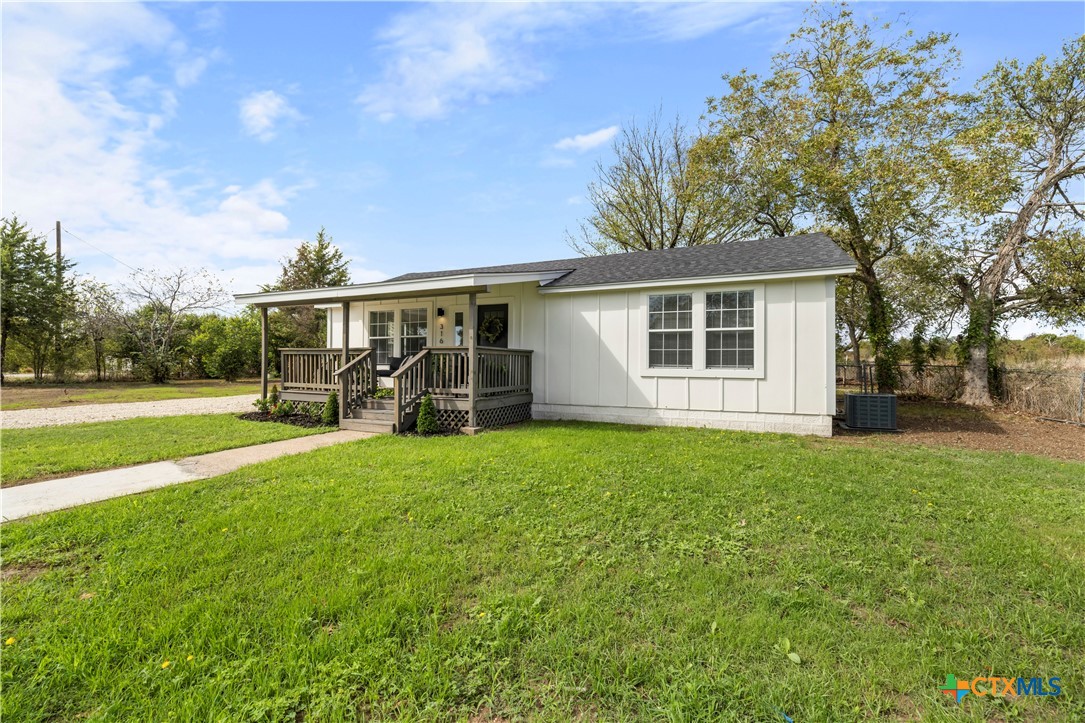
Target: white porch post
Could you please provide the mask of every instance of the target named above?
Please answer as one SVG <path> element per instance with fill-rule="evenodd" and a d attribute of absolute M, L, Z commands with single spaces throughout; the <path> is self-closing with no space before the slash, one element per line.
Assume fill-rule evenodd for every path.
<path fill-rule="evenodd" d="M 343 302 L 341 307 L 342 311 L 341 350 L 341 363 L 340 368 L 345 367 L 349 360 L 349 331 L 350 315 L 349 310 L 350 306 L 350 302 Z M 347 414 L 346 385 L 342 383 L 340 385 L 339 412 L 340 419 L 346 418 Z"/>
<path fill-rule="evenodd" d="M 268 307 L 260 307 L 261 331 L 261 399 L 267 399 L 268 393 L 268 366 L 269 342 Z"/>
<path fill-rule="evenodd" d="M 472 292 L 469 295 L 469 303 L 467 324 L 468 368 L 468 390 L 469 410 L 468 427 L 473 430 L 477 427 L 476 399 L 477 395 L 478 375 L 477 343 L 476 339 L 477 331 L 477 302 L 476 293 Z"/>

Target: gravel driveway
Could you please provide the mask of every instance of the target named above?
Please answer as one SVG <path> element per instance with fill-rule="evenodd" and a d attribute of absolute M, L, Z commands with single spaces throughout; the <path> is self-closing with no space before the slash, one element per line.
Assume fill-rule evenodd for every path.
<path fill-rule="evenodd" d="M 207 398 L 197 398 L 144 402 L 75 405 L 64 407 L 6 411 L 0 413 L 0 428 L 9 429 L 66 425 L 93 422 L 110 421 L 142 417 L 161 417 L 198 414 L 236 413 L 252 411 L 253 394 L 235 396 Z"/>

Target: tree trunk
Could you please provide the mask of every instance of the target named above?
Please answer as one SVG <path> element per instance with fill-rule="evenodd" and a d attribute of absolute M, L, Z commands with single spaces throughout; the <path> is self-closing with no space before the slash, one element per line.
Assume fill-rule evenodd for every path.
<path fill-rule="evenodd" d="M 873 349 L 875 365 L 875 379 L 879 393 L 892 394 L 895 389 L 899 372 L 891 347 L 891 319 L 880 282 L 870 269 L 869 273 L 860 273 L 859 278 L 866 288 L 868 305 L 868 338 Z"/>
<path fill-rule="evenodd" d="M 103 354 L 101 342 L 95 341 L 94 344 L 95 368 L 95 377 L 97 382 L 102 382 L 103 358 Z"/>
<path fill-rule="evenodd" d="M 7 328 L 0 330 L 0 384 L 4 383 L 4 365 L 6 362 L 6 352 L 8 333 Z"/>
<path fill-rule="evenodd" d="M 984 340 L 970 346 L 964 366 L 964 386 L 960 400 L 964 404 L 987 407 L 993 404 L 990 394 L 989 386 L 988 343 Z"/>
<path fill-rule="evenodd" d="M 845 324 L 849 338 L 849 342 L 853 356 L 853 360 L 856 366 L 861 365 L 861 345 L 858 334 L 858 331 L 855 325 L 849 322 L 845 322 Z"/>
<path fill-rule="evenodd" d="M 990 394 L 989 379 L 991 346 L 994 330 L 993 300 L 989 296 L 981 295 L 972 300 L 969 306 L 969 322 L 962 341 L 965 346 L 964 373 L 964 386 L 960 401 L 968 405 L 988 407 L 992 406 L 993 402 Z"/>

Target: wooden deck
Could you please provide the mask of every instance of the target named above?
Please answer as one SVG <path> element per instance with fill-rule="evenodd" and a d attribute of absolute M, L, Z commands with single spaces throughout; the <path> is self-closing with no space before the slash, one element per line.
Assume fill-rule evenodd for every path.
<path fill-rule="evenodd" d="M 481 428 L 500 426 L 531 418 L 531 350 L 476 347 L 448 348 L 427 348 L 410 357 L 389 378 L 393 396 L 384 400 L 373 397 L 380 383 L 372 350 L 368 348 L 348 348 L 346 355 L 341 348 L 281 350 L 282 398 L 302 402 L 323 402 L 333 390 L 340 396 L 340 427 L 365 431 L 405 432 L 413 427 L 423 398 L 428 394 L 433 398 L 442 429 L 471 431 Z"/>

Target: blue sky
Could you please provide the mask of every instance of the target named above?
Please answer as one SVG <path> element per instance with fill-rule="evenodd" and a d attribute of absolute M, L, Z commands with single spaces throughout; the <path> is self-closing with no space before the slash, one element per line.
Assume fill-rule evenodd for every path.
<path fill-rule="evenodd" d="M 621 124 L 661 110 L 696 121 L 708 96 L 721 92 L 720 74 L 765 67 L 799 21 L 805 4 L 776 3 L 656 4 L 398 4 L 394 3 L 3 4 L 3 214 L 17 213 L 40 231 L 49 231 L 58 218 L 76 235 L 130 266 L 208 266 L 237 292 L 274 279 L 278 260 L 324 225 L 351 259 L 354 281 L 368 281 L 409 271 L 571 256 L 563 235 L 590 211 L 583 198 L 596 164 L 610 159 L 609 139 Z M 906 15 L 915 31 L 951 31 L 963 55 L 962 83 L 971 83 L 1001 57 L 1055 53 L 1064 40 L 1085 29 L 1082 3 L 867 3 L 854 5 L 858 14 L 889 19 Z M 127 267 L 69 236 L 64 248 L 84 272 L 115 282 L 129 272 Z"/>

